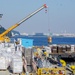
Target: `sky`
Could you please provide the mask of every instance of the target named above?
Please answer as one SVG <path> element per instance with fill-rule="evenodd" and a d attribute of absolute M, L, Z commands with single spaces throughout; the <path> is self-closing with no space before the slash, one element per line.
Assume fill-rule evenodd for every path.
<path fill-rule="evenodd" d="M 0 14 L 4 14 L 3 15 L 2 19 L 0 19 L 0 25 L 1 25 L 5 28 L 7 29 L 15 24 L 21 20 L 25 17 L 39 8 L 44 4 L 45 4 L 49 7 L 46 9 L 44 9 L 39 12 L 35 15 L 33 16 L 29 19 L 16 28 L 14 30 L 18 31 L 22 33 L 26 33 L 30 34 L 35 33 L 66 33 L 64 32 L 68 33 L 72 33 L 75 34 L 75 0 L 0 0 Z M 47 10 L 47 12 L 44 11 Z"/>

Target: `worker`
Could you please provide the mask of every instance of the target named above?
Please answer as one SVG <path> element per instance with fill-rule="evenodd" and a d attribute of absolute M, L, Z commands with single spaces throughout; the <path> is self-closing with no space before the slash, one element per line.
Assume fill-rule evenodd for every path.
<path fill-rule="evenodd" d="M 60 67 L 62 67 L 62 64 L 59 62 L 56 64 Z"/>
<path fill-rule="evenodd" d="M 36 71 L 37 71 L 38 68 L 46 68 L 50 67 L 50 62 L 46 59 L 48 55 L 49 54 L 45 51 L 41 51 L 40 54 L 38 52 L 34 53 L 37 55 L 33 57 L 32 65 L 35 72 Z"/>
<path fill-rule="evenodd" d="M 66 66 L 66 62 L 64 60 L 60 59 L 60 62 L 64 68 Z"/>
<path fill-rule="evenodd" d="M 51 63 L 49 64 L 57 65 L 58 63 L 57 59 L 55 59 L 57 58 L 50 55 L 49 56 L 48 58 L 47 56 L 47 60 Z"/>
<path fill-rule="evenodd" d="M 50 73 L 53 74 L 54 74 L 54 71 L 52 69 Z"/>
<path fill-rule="evenodd" d="M 43 66 L 39 64 L 41 64 L 41 60 L 39 59 L 41 59 L 41 55 L 37 52 L 35 52 L 32 58 L 32 65 L 35 72 L 37 71 L 37 69 L 42 67 Z"/>
<path fill-rule="evenodd" d="M 75 65 L 71 65 L 70 67 L 72 70 L 74 75 L 75 75 Z"/>
<path fill-rule="evenodd" d="M 46 52 L 45 51 L 43 55 L 42 53 L 41 59 L 43 67 L 44 68 L 49 68 L 50 67 L 50 63 L 48 59 L 47 61 L 48 53 Z"/>
<path fill-rule="evenodd" d="M 63 74 L 63 71 L 61 70 L 59 70 L 59 74 Z"/>
<path fill-rule="evenodd" d="M 20 43 L 18 42 L 20 41 L 16 41 L 15 44 L 15 51 L 23 50 L 21 48 L 21 47 Z"/>
<path fill-rule="evenodd" d="M 22 58 L 23 62 L 23 66 L 25 71 L 25 74 L 28 75 L 29 74 L 27 68 L 27 62 L 24 56 Z"/>

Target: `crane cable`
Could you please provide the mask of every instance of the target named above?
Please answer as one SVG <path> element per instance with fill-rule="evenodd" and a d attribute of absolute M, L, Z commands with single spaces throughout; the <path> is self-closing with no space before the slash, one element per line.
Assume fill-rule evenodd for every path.
<path fill-rule="evenodd" d="M 49 7 L 47 8 L 45 8 L 45 13 L 47 13 L 47 22 L 48 24 L 47 23 L 48 27 L 48 32 L 50 37 L 50 16 L 49 11 Z"/>
<path fill-rule="evenodd" d="M 49 9 L 48 7 L 45 11 L 45 13 L 47 13 L 47 17 L 48 29 L 49 34 L 48 39 L 48 43 L 51 43 L 52 41 L 52 39 L 50 29 L 50 16 L 49 12 L 50 14 Z M 47 11 L 47 9 L 48 10 L 48 14 Z"/>

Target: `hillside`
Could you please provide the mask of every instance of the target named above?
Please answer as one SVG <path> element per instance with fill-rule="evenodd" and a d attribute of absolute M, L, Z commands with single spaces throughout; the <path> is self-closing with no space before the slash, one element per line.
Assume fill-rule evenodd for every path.
<path fill-rule="evenodd" d="M 12 31 L 7 34 L 8 37 L 12 37 L 12 32 L 15 36 L 15 34 L 19 35 L 21 34 L 17 31 L 12 30 Z M 0 25 L 0 34 L 4 32 L 6 29 Z"/>

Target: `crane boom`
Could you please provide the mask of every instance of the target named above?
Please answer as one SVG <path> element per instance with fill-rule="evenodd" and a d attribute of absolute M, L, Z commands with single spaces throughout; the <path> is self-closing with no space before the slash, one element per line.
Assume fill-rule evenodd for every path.
<path fill-rule="evenodd" d="M 47 8 L 46 4 L 45 4 L 38 9 L 32 13 L 30 14 L 26 17 L 14 25 L 9 28 L 4 32 L 1 34 L 0 33 L 0 38 L 4 36 L 10 32 L 12 30 L 17 27 L 25 21 L 27 20 L 34 15 L 40 11 L 45 8 Z"/>

